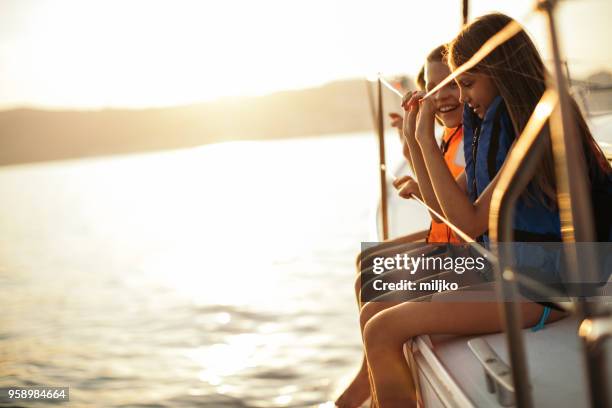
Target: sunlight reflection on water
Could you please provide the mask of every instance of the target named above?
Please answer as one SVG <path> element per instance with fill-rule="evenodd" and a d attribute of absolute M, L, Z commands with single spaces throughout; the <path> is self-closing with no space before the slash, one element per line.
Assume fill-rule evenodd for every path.
<path fill-rule="evenodd" d="M 376 144 L 372 135 L 268 142 L 242 142 L 218 144 L 195 149 L 103 159 L 0 168 L 0 211 L 0 282 L 2 286 L 0 344 L 4 352 L 0 365 L 0 385 L 70 385 L 73 406 L 116 406 L 148 403 L 166 406 L 326 406 L 339 380 L 359 364 L 359 341 L 352 289 L 353 263 L 360 241 L 368 239 L 368 216 L 377 193 Z"/>

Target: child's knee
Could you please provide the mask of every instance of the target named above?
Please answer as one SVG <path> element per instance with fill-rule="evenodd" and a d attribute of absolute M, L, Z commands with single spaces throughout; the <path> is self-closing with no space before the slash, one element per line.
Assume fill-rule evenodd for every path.
<path fill-rule="evenodd" d="M 404 343 L 414 337 L 411 330 L 406 331 L 406 326 L 398 327 L 397 315 L 393 313 L 388 313 L 384 310 L 379 310 L 381 313 L 372 313 L 368 316 L 363 316 L 363 336 L 366 347 L 368 347 L 368 340 L 371 347 L 381 348 L 389 350 L 397 351 L 397 349 L 402 347 Z"/>
<path fill-rule="evenodd" d="M 361 278 L 360 274 L 358 274 L 355 279 L 354 282 L 354 286 L 355 292 L 358 297 L 360 297 L 361 289 Z"/>
<path fill-rule="evenodd" d="M 366 325 L 369 319 L 372 317 L 371 312 L 372 303 L 368 303 L 362 306 L 359 318 L 360 320 L 360 327 L 365 328 Z"/>
<path fill-rule="evenodd" d="M 380 302 L 371 302 L 364 305 L 360 314 L 360 319 L 361 327 L 365 327 L 368 321 L 372 319 L 376 315 L 384 309 L 384 308 Z"/>
<path fill-rule="evenodd" d="M 361 270 L 360 269 L 361 262 L 363 254 L 363 252 L 359 252 L 357 256 L 356 255 L 355 263 L 357 271 Z"/>
<path fill-rule="evenodd" d="M 388 324 L 387 320 L 384 314 L 376 314 L 372 316 L 363 316 L 362 313 L 364 326 L 363 335 L 366 348 L 371 351 L 382 348 L 383 350 L 391 345 L 390 338 L 385 330 Z"/>

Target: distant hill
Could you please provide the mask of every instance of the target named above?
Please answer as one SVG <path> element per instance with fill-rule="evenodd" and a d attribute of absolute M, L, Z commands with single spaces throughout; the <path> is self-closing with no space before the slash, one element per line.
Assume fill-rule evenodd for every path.
<path fill-rule="evenodd" d="M 284 138 L 372 130 L 373 124 L 364 80 L 347 80 L 305 90 L 287 91 L 259 97 L 222 99 L 214 102 L 171 108 L 136 110 L 58 111 L 19 109 L 0 112 L 0 165 L 166 149 L 194 146 L 216 142 L 234 140 Z M 385 105 L 392 108 L 398 105 L 398 97 L 385 90 Z"/>
<path fill-rule="evenodd" d="M 96 156 L 189 147 L 230 140 L 259 140 L 311 136 L 373 130 L 373 122 L 364 80 L 348 80 L 329 83 L 321 87 L 292 91 L 286 91 L 258 97 L 222 99 L 214 102 L 168 108 L 135 110 L 61 111 L 18 109 L 0 112 L 0 165 Z M 579 100 L 586 103 L 591 111 L 612 110 L 612 92 L 591 87 Z M 590 76 L 579 83 L 600 86 L 612 86 L 612 73 L 603 70 Z M 385 110 L 399 111 L 397 95 L 383 90 Z"/>

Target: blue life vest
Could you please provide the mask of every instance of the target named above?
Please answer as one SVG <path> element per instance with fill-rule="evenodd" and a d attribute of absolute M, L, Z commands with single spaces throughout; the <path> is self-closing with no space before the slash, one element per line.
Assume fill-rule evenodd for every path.
<path fill-rule="evenodd" d="M 515 132 L 504 102 L 501 96 L 497 96 L 487 110 L 482 120 L 466 105 L 463 111 L 465 168 L 468 193 L 473 203 L 491 182 L 503 164 L 515 138 Z M 537 200 L 526 201 L 522 196 L 516 203 L 513 227 L 515 241 L 531 241 L 536 242 L 561 241 L 561 232 L 560 219 L 558 211 L 549 209 Z M 482 241 L 488 242 L 488 233 L 482 235 Z"/>
<path fill-rule="evenodd" d="M 551 246 L 531 244 L 525 242 L 542 242 L 561 241 L 559 210 L 550 210 L 538 200 L 533 199 L 528 202 L 522 197 L 516 201 L 513 221 L 514 239 L 514 255 L 511 263 L 519 274 L 525 274 L 544 285 L 563 294 L 566 281 L 561 246 Z M 494 100 L 482 120 L 465 105 L 463 115 L 465 167 L 467 188 L 470 199 L 474 202 L 491 182 L 503 164 L 515 138 L 514 129 L 502 97 L 498 96 Z M 603 173 L 585 146 L 591 186 L 591 198 L 598 241 L 612 241 L 612 174 Z M 612 272 L 610 254 L 606 252 L 607 247 L 603 247 L 598 254 L 600 268 L 598 278 L 602 284 L 607 282 Z M 519 285 L 519 290 L 522 295 L 545 306 L 557 308 L 548 298 L 523 285 Z M 489 240 L 486 232 L 479 240 L 488 246 Z"/>

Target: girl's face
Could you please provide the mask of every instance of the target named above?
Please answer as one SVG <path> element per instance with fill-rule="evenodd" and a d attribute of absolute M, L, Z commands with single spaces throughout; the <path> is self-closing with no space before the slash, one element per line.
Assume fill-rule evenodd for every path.
<path fill-rule="evenodd" d="M 439 90 L 433 97 L 436 110 L 436 116 L 441 120 L 445 127 L 453 128 L 459 126 L 462 121 L 462 105 L 459 99 L 460 93 L 456 83 L 452 80 L 449 84 Z M 429 91 L 437 85 L 450 74 L 450 69 L 445 63 L 435 62 L 427 62 L 425 69 L 425 74 L 426 90 Z"/>
<path fill-rule="evenodd" d="M 483 119 L 488 108 L 494 99 L 499 93 L 497 88 L 491 78 L 484 74 L 475 72 L 476 73 L 467 73 L 467 72 L 460 75 L 456 78 L 456 83 L 458 84 L 460 92 L 460 101 L 467 104 L 476 114 L 479 118 Z"/>

